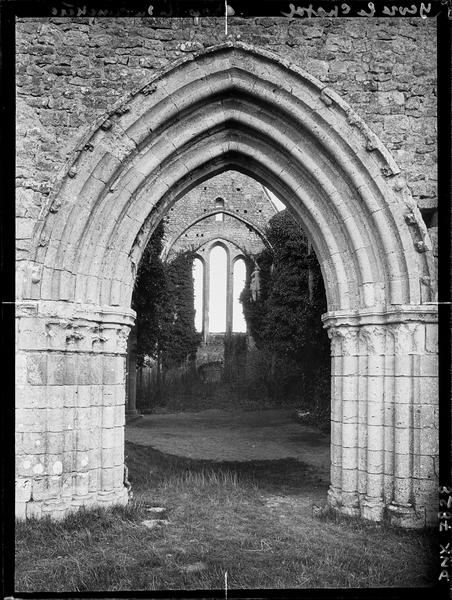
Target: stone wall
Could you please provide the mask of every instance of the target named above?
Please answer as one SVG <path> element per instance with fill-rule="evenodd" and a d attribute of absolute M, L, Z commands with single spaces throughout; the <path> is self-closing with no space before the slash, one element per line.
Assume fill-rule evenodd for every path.
<path fill-rule="evenodd" d="M 159 70 L 176 60 L 224 40 L 223 19 L 200 18 L 197 25 L 193 19 L 46 18 L 17 20 L 17 211 L 18 261 L 26 258 L 34 223 L 65 160 L 92 123 L 128 93 L 139 88 Z M 233 17 L 229 22 L 229 31 L 232 37 L 270 51 L 304 69 L 339 93 L 364 120 L 394 155 L 406 177 L 412 193 L 421 209 L 433 209 L 436 205 L 436 26 L 434 19 L 339 19 L 291 20 L 283 18 L 261 18 L 245 19 Z"/>
<path fill-rule="evenodd" d="M 234 243 L 244 252 L 256 254 L 264 248 L 265 244 L 260 234 L 264 234 L 269 221 L 277 212 L 263 186 L 250 178 L 235 171 L 228 171 L 210 179 L 187 194 L 172 207 L 164 219 L 165 230 L 164 253 L 169 259 L 183 249 L 197 249 L 214 239 L 221 238 Z M 222 221 L 217 221 L 214 215 L 208 216 L 216 210 L 215 203 L 216 198 L 223 198 L 225 213 Z"/>

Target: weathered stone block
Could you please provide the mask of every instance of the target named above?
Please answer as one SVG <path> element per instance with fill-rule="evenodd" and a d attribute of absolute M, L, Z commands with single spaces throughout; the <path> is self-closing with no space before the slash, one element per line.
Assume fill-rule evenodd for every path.
<path fill-rule="evenodd" d="M 78 456 L 77 460 L 79 460 L 79 454 L 84 453 L 92 448 L 92 430 L 85 428 L 80 428 L 76 430 L 76 442 L 77 456 Z"/>
<path fill-rule="evenodd" d="M 367 430 L 367 447 L 368 451 L 374 451 L 379 452 L 383 450 L 384 428 L 379 425 L 368 425 Z"/>
<path fill-rule="evenodd" d="M 89 494 L 89 474 L 85 472 L 78 472 L 75 477 L 74 490 L 76 496 L 85 496 Z"/>
<path fill-rule="evenodd" d="M 33 501 L 29 501 L 26 505 L 25 510 L 25 517 L 28 519 L 36 518 L 40 518 L 42 513 L 42 507 L 40 503 L 38 502 Z"/>
<path fill-rule="evenodd" d="M 66 408 L 75 408 L 77 405 L 78 396 L 77 395 L 77 388 L 74 384 L 69 384 L 64 386 L 63 397 L 63 406 Z"/>
<path fill-rule="evenodd" d="M 113 448 L 118 442 L 118 438 L 119 428 L 113 428 L 109 429 L 102 429 L 102 448 L 107 449 Z M 120 435 L 119 440 L 122 439 Z"/>
<path fill-rule="evenodd" d="M 31 389 L 29 385 L 16 385 L 16 405 L 21 408 L 39 409 L 46 408 L 47 404 L 47 393 L 46 395 L 47 388 L 44 386 L 33 386 Z"/>
<path fill-rule="evenodd" d="M 420 356 L 419 375 L 433 378 L 438 376 L 438 359 L 436 355 L 425 355 Z"/>
<path fill-rule="evenodd" d="M 61 484 L 61 496 L 64 502 L 65 501 L 72 498 L 73 490 L 73 484 L 74 474 L 70 470 L 65 468 L 65 464 L 70 464 L 71 464 L 70 460 L 66 458 L 66 463 L 64 461 L 63 464 L 64 471 L 61 479 L 62 483 Z"/>
<path fill-rule="evenodd" d="M 47 431 L 56 432 L 60 433 L 63 432 L 64 426 L 64 407 L 58 408 L 47 408 Z"/>
<path fill-rule="evenodd" d="M 357 447 L 348 447 L 344 445 L 342 447 L 342 469 L 352 469 L 356 467 L 357 461 Z"/>
<path fill-rule="evenodd" d="M 342 471 L 342 492 L 356 492 L 358 488 L 357 473 L 356 469 L 349 470 L 345 468 Z"/>
<path fill-rule="evenodd" d="M 79 355 L 78 364 L 78 384 L 86 386 L 100 382 L 97 373 L 93 369 L 91 362 L 93 357 L 94 356 L 90 354 L 84 353 Z"/>
<path fill-rule="evenodd" d="M 109 406 L 111 407 L 103 407 L 102 412 L 102 426 L 106 428 L 111 428 L 115 426 L 114 411 L 114 407 Z"/>
<path fill-rule="evenodd" d="M 382 410 L 383 403 L 384 389 L 384 382 L 383 377 L 379 377 L 369 376 L 367 379 L 367 397 L 369 402 L 374 409 L 373 417 L 376 417 L 376 411 L 379 412 Z"/>
<path fill-rule="evenodd" d="M 99 436 L 99 432 L 95 432 L 94 440 L 95 444 L 92 445 L 92 449 L 89 452 L 89 464 L 93 469 L 97 469 L 102 467 L 102 449 L 98 443 Z"/>
<path fill-rule="evenodd" d="M 64 451 L 64 436 L 61 431 L 53 432 L 49 427 L 49 431 L 45 433 L 46 447 L 45 446 L 46 454 L 55 455 L 61 455 Z"/>
<path fill-rule="evenodd" d="M 384 508 L 382 500 L 383 494 L 383 474 L 379 472 L 375 473 L 368 473 L 366 485 L 366 496 L 374 505 L 368 513 L 363 513 L 364 518 L 371 520 L 380 521 L 382 520 L 382 513 Z"/>
<path fill-rule="evenodd" d="M 63 441 L 63 453 L 71 452 L 75 448 L 76 438 L 76 431 L 72 428 L 68 429 L 65 423 L 65 429 L 62 435 Z M 65 409 L 65 421 L 66 419 L 66 414 L 69 409 Z"/>
<path fill-rule="evenodd" d="M 419 399 L 422 404 L 429 404 L 437 406 L 439 401 L 439 379 L 435 376 L 426 376 L 424 377 L 420 377 L 418 381 L 419 389 Z M 430 370 L 434 371 L 434 367 Z"/>
<path fill-rule="evenodd" d="M 111 468 L 102 468 L 101 473 L 101 489 L 104 491 L 110 491 L 113 487 L 114 478 L 114 474 L 113 467 Z"/>
<path fill-rule="evenodd" d="M 119 375 L 118 370 L 118 366 L 117 357 L 113 356 L 104 356 L 103 379 L 103 385 L 114 385 L 122 382 L 122 379 Z"/>
<path fill-rule="evenodd" d="M 438 456 L 439 448 L 439 443 L 438 430 L 433 428 L 426 428 L 421 428 L 420 435 L 420 444 L 423 454 L 434 456 Z"/>
<path fill-rule="evenodd" d="M 79 385 L 76 392 L 77 396 L 77 405 L 79 408 L 91 406 L 92 394 L 91 396 L 92 391 L 91 386 L 87 385 Z"/>
<path fill-rule="evenodd" d="M 45 432 L 47 425 L 47 409 L 20 408 L 16 408 L 15 416 L 16 420 L 16 430 L 19 432 Z"/>
<path fill-rule="evenodd" d="M 65 433 L 65 436 L 70 436 L 72 431 L 76 428 L 76 409 L 72 407 L 65 407 L 63 415 L 63 429 Z"/>
<path fill-rule="evenodd" d="M 102 414 L 103 410 L 102 406 L 92 406 L 91 409 L 91 427 L 93 430 L 98 429 L 102 427 Z"/>
<path fill-rule="evenodd" d="M 116 427 L 123 427 L 125 424 L 125 406 L 124 404 L 122 405 L 118 405 L 114 407 L 113 425 Z"/>
<path fill-rule="evenodd" d="M 81 473 L 86 474 L 84 473 L 93 467 L 89 463 L 90 455 L 89 451 L 85 450 L 78 446 L 76 456 L 76 470 Z"/>
<path fill-rule="evenodd" d="M 401 376 L 410 376 L 412 372 L 412 357 L 407 354 L 405 355 L 396 355 L 394 362 L 394 373 L 396 377 Z"/>
<path fill-rule="evenodd" d="M 66 356 L 61 353 L 49 353 L 47 361 L 47 381 L 48 385 L 52 385 L 63 386 L 66 382 Z"/>
<path fill-rule="evenodd" d="M 27 367 L 27 382 L 31 385 L 43 385 L 47 384 L 47 362 L 48 358 L 47 354 L 43 353 L 29 353 L 26 355 Z"/>
<path fill-rule="evenodd" d="M 75 353 L 68 355 L 67 353 L 66 357 L 64 386 L 75 386 L 78 381 L 78 355 Z"/>
<path fill-rule="evenodd" d="M 52 409 L 56 409 L 64 407 L 66 390 L 65 389 L 66 386 L 54 385 L 47 388 L 46 400 L 46 404 L 47 408 Z"/>
<path fill-rule="evenodd" d="M 342 447 L 339 445 L 332 443 L 331 446 L 331 461 L 332 465 L 334 465 L 338 467 L 341 467 L 342 461 Z"/>
<path fill-rule="evenodd" d="M 357 401 L 358 397 L 358 382 L 356 376 L 346 376 L 342 378 L 342 399 L 350 401 Z"/>
<path fill-rule="evenodd" d="M 22 509 L 23 513 L 25 512 L 25 508 L 24 504 L 31 499 L 32 481 L 31 479 L 17 478 L 15 484 L 15 495 L 16 501 L 23 505 Z M 21 515 L 23 516 L 18 518 L 24 518 L 26 514 Z"/>
<path fill-rule="evenodd" d="M 91 493 L 95 492 L 94 493 L 98 491 L 100 487 L 100 469 L 98 468 L 91 468 L 88 472 L 88 492 Z"/>
<path fill-rule="evenodd" d="M 381 377 L 385 372 L 385 363 L 384 358 L 382 361 L 382 357 L 370 355 L 368 358 L 367 369 L 367 375 L 371 377 Z"/>
<path fill-rule="evenodd" d="M 92 409 L 90 406 L 86 406 L 80 407 L 80 406 L 76 408 L 76 428 L 81 430 L 89 428 L 92 424 Z"/>
<path fill-rule="evenodd" d="M 398 404 L 405 403 L 412 403 L 412 379 L 407 376 L 398 376 L 394 378 L 394 402 Z"/>
<path fill-rule="evenodd" d="M 358 441 L 358 429 L 356 424 L 352 424 L 345 421 L 342 425 L 342 448 L 351 448 L 355 449 L 357 445 Z"/>
<path fill-rule="evenodd" d="M 436 482 L 438 477 L 438 459 L 439 458 L 427 455 L 420 455 L 414 457 L 418 467 L 417 470 L 417 477 L 420 479 L 427 479 L 432 480 Z"/>
<path fill-rule="evenodd" d="M 406 429 L 409 424 L 410 424 L 413 411 L 413 409 L 410 404 L 397 403 L 394 412 L 394 426 L 397 428 L 401 428 Z"/>

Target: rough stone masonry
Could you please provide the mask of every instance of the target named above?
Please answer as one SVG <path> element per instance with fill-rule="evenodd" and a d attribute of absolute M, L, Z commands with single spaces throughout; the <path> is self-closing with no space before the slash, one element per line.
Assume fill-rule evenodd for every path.
<path fill-rule="evenodd" d="M 437 338 L 435 301 L 436 113 L 435 22 L 421 19 L 229 19 L 230 36 L 225 40 L 222 19 L 58 19 L 19 19 L 17 23 L 17 243 L 16 503 L 18 516 L 62 515 L 80 505 L 109 504 L 128 501 L 124 480 L 124 386 L 127 337 L 135 317 L 130 305 L 135 269 L 155 225 L 179 199 L 202 182 L 231 168 L 253 177 L 283 199 L 309 235 L 324 275 L 328 306 L 324 321 L 332 342 L 332 454 L 330 504 L 342 512 L 412 527 L 432 522 L 435 515 L 437 464 Z"/>

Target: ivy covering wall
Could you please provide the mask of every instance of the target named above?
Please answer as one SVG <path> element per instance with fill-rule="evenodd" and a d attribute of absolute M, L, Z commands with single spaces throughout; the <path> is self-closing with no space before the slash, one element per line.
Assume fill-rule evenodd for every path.
<path fill-rule="evenodd" d="M 164 370 L 178 366 L 194 356 L 201 339 L 201 335 L 194 330 L 194 293 L 192 267 L 194 255 L 191 251 L 180 253 L 172 262 L 164 263 L 160 257 L 163 245 L 164 227 L 162 221 L 156 229 L 143 254 L 137 274 L 131 307 L 137 312 L 136 324 L 137 338 L 137 366 L 142 365 L 146 355 L 156 360 L 160 368 Z"/>
<path fill-rule="evenodd" d="M 273 250 L 266 249 L 255 258 L 260 270 L 260 289 L 258 297 L 253 300 L 249 277 L 241 297 L 249 330 L 261 355 L 263 366 L 262 373 L 268 392 L 274 397 L 282 401 L 286 398 L 297 396 L 302 403 L 325 415 L 329 411 L 330 383 L 330 363 L 329 342 L 326 332 L 322 327 L 321 316 L 327 309 L 323 280 L 318 262 L 305 234 L 287 211 L 282 211 L 271 219 L 266 233 Z"/>

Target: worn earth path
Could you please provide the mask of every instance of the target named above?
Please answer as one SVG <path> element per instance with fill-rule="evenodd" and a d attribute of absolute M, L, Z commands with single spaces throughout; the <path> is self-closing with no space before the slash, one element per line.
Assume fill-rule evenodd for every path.
<path fill-rule="evenodd" d="M 255 411 L 209 409 L 201 412 L 145 415 L 132 421 L 126 428 L 126 440 L 135 444 L 150 446 L 165 453 L 194 459 L 220 461 L 257 461 L 293 458 L 316 468 L 318 474 L 329 479 L 330 457 L 330 440 L 329 436 L 312 427 L 302 424 L 294 419 L 294 409 L 270 409 Z"/>

